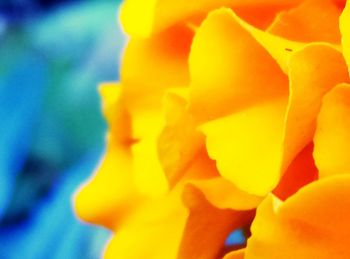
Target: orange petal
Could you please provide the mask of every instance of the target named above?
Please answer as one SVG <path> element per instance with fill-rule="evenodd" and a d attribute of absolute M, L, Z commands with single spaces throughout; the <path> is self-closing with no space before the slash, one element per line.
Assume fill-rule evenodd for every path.
<path fill-rule="evenodd" d="M 108 245 L 104 255 L 104 259 L 126 258 L 130 259 L 149 258 L 159 259 L 170 258 L 176 258 L 182 237 L 185 224 L 188 217 L 188 209 L 182 205 L 179 195 L 174 195 L 170 195 L 158 200 L 153 201 L 142 206 L 124 222 L 113 237 Z"/>
<path fill-rule="evenodd" d="M 347 0 L 333 0 L 333 1 L 337 6 L 340 10 L 343 10 L 346 4 Z"/>
<path fill-rule="evenodd" d="M 133 145 L 131 146 L 132 164 L 133 162 L 132 173 L 133 180 L 138 190 L 145 195 L 153 197 L 164 194 L 167 191 L 168 187 L 167 181 L 158 158 L 157 143 L 157 139 L 164 124 L 164 120 L 161 110 L 161 93 L 154 94 L 150 92 L 142 94 L 142 92 L 131 94 L 125 89 L 129 87 L 128 91 L 132 86 L 125 84 L 123 84 L 121 99 L 125 104 L 131 123 L 131 136 L 133 140 Z M 119 128 L 123 128 L 125 125 L 119 125 Z M 113 131 L 111 136 L 114 136 Z"/>
<path fill-rule="evenodd" d="M 245 249 L 239 249 L 241 250 L 234 251 L 227 254 L 225 256 L 223 259 L 242 259 L 246 258 L 244 256 Z"/>
<path fill-rule="evenodd" d="M 350 173 L 350 167 L 349 163 L 350 159 L 350 152 L 349 148 L 350 138 L 350 85 L 346 84 L 341 84 L 336 87 L 326 95 L 323 101 L 322 107 L 317 120 L 317 128 L 314 139 L 315 145 L 314 157 L 315 157 L 316 164 L 320 172 L 320 176 L 324 177 L 336 174 Z"/>
<path fill-rule="evenodd" d="M 192 160 L 187 169 L 182 173 L 182 177 L 178 183 L 178 185 L 184 185 L 191 181 L 202 180 L 207 179 L 211 179 L 219 176 L 216 166 L 215 161 L 211 160 L 208 155 L 206 150 L 204 147 L 200 149 Z"/>
<path fill-rule="evenodd" d="M 187 105 L 188 103 L 186 99 L 176 92 L 173 91 L 166 94 L 164 101 L 165 110 L 166 124 L 161 133 L 158 140 L 158 156 L 170 185 L 174 186 L 181 177 L 193 160 L 200 149 L 204 147 L 204 135 L 197 130 L 192 118 L 187 111 Z M 187 90 L 185 94 L 186 96 L 188 91 Z"/>
<path fill-rule="evenodd" d="M 239 188 L 253 194 L 261 196 L 271 191 L 277 184 L 281 176 L 298 153 L 312 140 L 315 127 L 315 120 L 320 107 L 322 96 L 336 84 L 347 80 L 347 70 L 341 53 L 330 45 L 318 43 L 308 45 L 292 53 L 289 58 L 288 68 L 290 81 L 289 100 L 287 100 L 288 90 L 285 90 L 285 78 L 272 59 L 247 32 L 237 26 L 237 18 L 229 11 L 223 9 L 212 13 L 203 24 L 195 37 L 191 55 L 196 63 L 190 64 L 191 72 L 194 76 L 192 87 L 192 108 L 194 115 L 210 121 L 202 125 L 201 129 L 207 137 L 207 147 L 210 157 L 216 160 L 220 174 L 231 181 Z M 200 53 L 213 53 L 210 72 L 205 66 L 209 66 L 204 61 L 200 62 Z M 261 33 L 253 32 L 260 43 L 267 44 Z M 237 36 L 244 42 L 244 47 L 235 45 Z M 257 66 L 253 69 L 251 60 L 259 60 Z M 238 30 L 236 37 L 228 38 L 229 34 Z M 218 42 L 208 40 L 209 35 L 213 36 Z M 224 46 L 231 46 L 227 51 Z M 212 120 L 222 115 L 227 116 Z M 266 67 L 272 71 L 264 71 Z M 254 49 L 260 50 L 255 54 Z M 276 81 L 279 76 L 282 80 Z M 254 159 L 254 163 L 249 162 Z M 249 50 L 244 48 L 248 46 Z"/>
<path fill-rule="evenodd" d="M 131 38 L 127 45 L 122 58 L 121 71 L 121 81 L 139 88 L 137 89 L 132 88 L 133 92 L 142 91 L 151 91 L 155 89 L 182 86 L 187 85 L 189 80 L 188 67 L 188 57 L 194 32 L 187 26 L 179 25 L 168 29 L 161 33 L 146 39 L 139 39 Z M 145 90 L 144 86 L 149 86 Z"/>
<path fill-rule="evenodd" d="M 163 125 L 162 102 L 165 91 L 169 88 L 186 86 L 189 82 L 188 57 L 192 40 L 193 31 L 185 26 L 176 26 L 150 38 L 146 39 L 131 39 L 126 48 L 122 61 L 122 68 L 121 75 L 122 87 L 121 94 L 127 110 L 131 116 L 133 136 L 137 140 L 151 135 L 153 137 L 159 133 Z"/>
<path fill-rule="evenodd" d="M 203 194 L 208 202 L 214 206 L 221 209 L 246 210 L 250 210 L 256 208 L 263 198 L 258 196 L 252 195 L 240 190 L 229 181 L 221 177 L 216 177 L 208 179 L 188 181 L 190 185 L 200 190 Z"/>
<path fill-rule="evenodd" d="M 258 105 L 246 108 L 241 112 L 236 112 L 229 116 L 206 123 L 201 128 L 207 137 L 206 144 L 209 156 L 217 161 L 217 166 L 220 173 L 223 177 L 231 181 L 239 188 L 251 194 L 259 196 L 263 196 L 274 188 L 278 181 L 280 176 L 280 171 L 278 162 L 282 153 L 282 136 L 283 122 L 286 100 L 278 101 L 271 101 Z"/>
<path fill-rule="evenodd" d="M 185 198 L 188 208 L 178 201 L 176 197 L 171 195 L 163 199 L 153 202 L 142 207 L 119 228 L 108 245 L 104 255 L 105 259 L 124 258 L 151 258 L 160 259 L 167 258 L 171 259 L 180 258 L 197 258 L 210 259 L 220 254 L 224 246 L 224 242 L 226 237 L 230 231 L 244 224 L 252 219 L 252 212 L 237 212 L 229 210 L 221 210 L 212 206 L 205 200 L 200 192 L 190 189 L 186 190 Z"/>
<path fill-rule="evenodd" d="M 297 156 L 290 165 L 282 177 L 278 185 L 273 192 L 278 198 L 284 200 L 295 193 L 302 187 L 307 184 L 318 179 L 318 171 L 315 165 L 313 157 L 313 144 L 311 143 L 305 147 Z"/>
<path fill-rule="evenodd" d="M 284 1 L 272 0 L 265 1 L 261 0 L 209 0 L 193 1 L 189 2 L 184 0 L 173 1 L 169 0 L 127 0 L 122 4 L 120 15 L 121 22 L 126 32 L 130 35 L 138 37 L 146 37 L 155 32 L 158 32 L 170 27 L 175 24 L 185 21 L 194 16 L 203 15 L 212 10 L 223 6 L 230 7 L 240 7 L 244 6 L 251 7 L 267 6 L 271 9 L 277 8 L 290 7 L 302 1 L 300 0 L 288 0 Z"/>
<path fill-rule="evenodd" d="M 350 72 L 350 29 L 349 31 L 350 25 L 350 3 L 348 0 L 344 9 L 342 15 L 341 13 L 339 24 L 340 22 L 340 29 L 342 37 L 342 40 L 343 54 L 347 63 L 349 70 L 349 74 Z"/>
<path fill-rule="evenodd" d="M 138 204 L 136 208 L 127 215 L 116 230 L 116 233 L 107 247 L 104 258 L 197 258 L 211 258 L 220 252 L 224 245 L 224 241 L 228 233 L 237 227 L 244 225 L 252 220 L 253 211 L 243 212 L 219 209 L 209 203 L 198 189 L 191 186 L 186 186 L 183 196 L 184 204 L 181 199 L 181 195 L 186 181 L 182 181 L 166 195 L 162 197 L 148 200 Z M 187 173 L 188 179 L 197 175 L 206 178 L 204 170 L 212 170 L 216 168 L 205 162 L 208 158 L 204 157 L 200 159 L 196 159 Z M 213 226 L 208 229 L 208 225 Z"/>
<path fill-rule="evenodd" d="M 349 80 L 347 73 L 347 68 L 342 54 L 330 45 L 319 43 L 314 43 L 309 45 L 297 52 L 292 56 L 289 64 L 290 70 L 289 74 L 290 82 L 290 91 L 289 100 L 285 122 L 284 145 L 285 152 L 283 164 L 288 165 L 294 159 L 295 155 L 301 151 L 307 144 L 311 142 L 316 126 L 316 118 L 320 109 L 322 98 L 327 92 L 339 83 Z"/>
<path fill-rule="evenodd" d="M 190 111 L 194 114 L 196 118 L 202 121 L 213 119 L 230 113 L 234 110 L 238 110 L 247 106 L 258 102 L 267 98 L 274 98 L 285 95 L 288 90 L 287 83 L 287 78 L 273 59 L 254 38 L 239 22 L 239 18 L 229 9 L 221 9 L 211 13 L 198 30 L 194 39 L 189 60 L 191 77 L 190 94 Z"/>
<path fill-rule="evenodd" d="M 207 201 L 213 206 L 220 209 L 245 210 L 250 210 L 256 208 L 261 201 L 262 197 L 251 195 L 240 190 L 229 181 L 221 177 L 218 172 L 214 161 L 209 158 L 205 149 L 200 149 L 189 165 L 189 167 L 183 174 L 183 176 L 179 182 L 180 185 L 188 185 L 192 188 L 198 189 L 204 196 Z"/>
<path fill-rule="evenodd" d="M 291 40 L 304 42 L 317 41 L 322 41 L 336 43 L 340 44 L 339 17 L 341 12 L 333 2 L 328 0 L 310 0 L 304 2 L 299 6 L 294 9 L 280 13 L 268 30 L 269 32 L 286 38 Z"/>
<path fill-rule="evenodd" d="M 270 41 L 254 31 L 250 34 L 248 26 L 242 27 L 242 22 L 228 9 L 222 9 L 211 13 L 198 30 L 194 40 L 190 57 L 190 67 L 192 80 L 191 89 L 191 106 L 193 114 L 200 120 L 208 120 L 232 113 L 228 116 L 205 124 L 201 128 L 207 137 L 207 147 L 210 157 L 217 160 L 218 169 L 223 176 L 232 181 L 239 188 L 256 195 L 263 195 L 274 187 L 278 180 L 277 165 L 273 164 L 278 158 L 278 151 L 273 147 L 280 147 L 282 142 L 282 133 L 284 114 L 287 104 L 287 79 L 273 59 L 254 38 L 252 34 L 267 44 Z M 249 172 L 257 173 L 253 178 Z M 261 170 L 266 174 L 260 174 Z M 251 163 L 252 158 L 255 162 Z"/>
<path fill-rule="evenodd" d="M 264 30 L 266 30 L 271 24 L 274 20 L 276 15 L 282 10 L 287 9 L 287 6 L 277 6 L 279 5 L 273 6 L 265 5 L 261 6 L 257 5 L 259 6 L 238 6 L 232 7 L 232 8 L 237 15 L 245 21 L 250 24 L 257 28 Z"/>
<path fill-rule="evenodd" d="M 252 235 L 249 239 L 245 252 L 245 258 L 250 259 L 259 259 L 296 258 L 300 259 L 319 258 L 323 259 L 334 258 L 349 258 L 350 254 L 348 247 L 350 226 L 349 222 L 350 212 L 350 178 L 348 175 L 342 176 L 339 175 L 314 182 L 304 187 L 294 195 L 289 198 L 283 203 L 271 195 L 258 207 L 256 216 L 251 227 Z"/>
<path fill-rule="evenodd" d="M 225 249 L 224 243 L 229 233 L 238 228 L 246 225 L 251 222 L 254 212 L 250 208 L 255 208 L 261 199 L 258 197 L 254 197 L 240 191 L 227 181 L 218 176 L 214 161 L 210 160 L 205 152 L 198 154 L 184 176 L 179 184 L 184 186 L 183 199 L 190 212 L 186 225 L 179 253 L 178 258 L 214 258 L 214 255 L 222 254 Z"/>
<path fill-rule="evenodd" d="M 176 26 L 150 38 L 146 39 L 132 39 L 129 43 L 125 51 L 122 63 L 121 79 L 122 81 L 121 98 L 130 117 L 131 121 L 131 125 L 132 139 L 139 141 L 132 146 L 133 164 L 133 180 L 138 190 L 145 195 L 153 197 L 164 194 L 168 188 L 167 182 L 165 176 L 158 158 L 157 145 L 157 140 L 162 128 L 164 124 L 164 120 L 162 112 L 162 104 L 163 96 L 167 88 L 184 85 L 188 85 L 188 68 L 187 61 L 193 33 L 187 26 Z"/>
<path fill-rule="evenodd" d="M 150 92 L 146 93 L 144 92 L 147 87 L 143 90 L 138 93 L 132 94 L 128 91 L 137 86 L 132 85 L 124 84 L 123 83 L 121 91 L 121 102 L 123 102 L 126 111 L 129 116 L 131 125 L 131 135 L 133 139 L 137 141 L 139 140 L 153 138 L 154 140 L 160 132 L 164 124 L 164 119 L 161 108 L 162 91 L 156 92 Z"/>
<path fill-rule="evenodd" d="M 232 230 L 236 229 L 250 222 L 255 212 L 251 211 L 242 212 L 225 209 L 218 209 L 206 201 L 204 195 L 197 188 L 187 185 L 184 191 L 183 199 L 190 211 L 189 217 L 187 221 L 180 247 L 178 258 L 186 258 L 190 259 L 201 258 L 205 259 L 218 258 L 224 246 L 225 239 Z"/>
<path fill-rule="evenodd" d="M 164 194 L 168 189 L 168 185 L 158 158 L 157 147 L 157 138 L 163 124 L 162 112 L 158 110 L 156 102 L 159 97 L 150 93 L 131 96 L 129 92 L 124 90 L 130 86 L 124 84 L 119 88 L 105 87 L 101 89 L 102 96 L 107 100 L 104 101 L 105 113 L 110 121 L 109 145 L 109 149 L 118 149 L 120 144 L 127 144 L 128 150 L 132 165 L 130 171 L 122 172 L 130 175 L 137 191 L 142 194 L 149 197 L 155 197 Z M 109 95 L 115 89 L 120 91 L 120 96 L 116 105 L 109 104 L 111 100 L 117 99 L 116 94 Z M 118 145 L 114 145 L 116 140 L 123 138 L 126 140 L 119 140 Z M 119 170 L 116 167 L 113 171 Z"/>

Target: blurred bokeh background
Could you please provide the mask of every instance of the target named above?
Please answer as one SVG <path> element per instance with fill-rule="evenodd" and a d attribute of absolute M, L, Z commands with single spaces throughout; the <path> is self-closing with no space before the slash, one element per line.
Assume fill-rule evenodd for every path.
<path fill-rule="evenodd" d="M 110 234 L 107 230 L 87 225 L 77 220 L 72 212 L 71 197 L 77 187 L 90 175 L 100 158 L 104 148 L 104 134 L 106 127 L 100 111 L 100 101 L 97 90 L 100 82 L 118 80 L 119 55 L 125 41 L 117 22 L 117 11 L 121 0 L 60 0 L 0 0 L 0 258 L 9 259 L 74 258 L 91 259 L 100 257 L 103 246 Z"/>

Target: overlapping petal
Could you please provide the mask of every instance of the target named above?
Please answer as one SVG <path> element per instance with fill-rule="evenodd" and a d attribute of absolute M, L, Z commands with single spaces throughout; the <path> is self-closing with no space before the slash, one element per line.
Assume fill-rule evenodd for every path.
<path fill-rule="evenodd" d="M 278 35 L 291 40 L 303 42 L 320 41 L 329 42 L 339 44 L 341 39 L 339 28 L 339 18 L 341 11 L 332 0 L 310 0 L 309 1 L 305 1 L 297 7 L 290 10 L 279 13 L 274 21 L 269 28 L 268 32 Z"/>
<path fill-rule="evenodd" d="M 163 200 L 147 205 L 142 208 L 119 228 L 117 232 L 110 242 L 105 253 L 105 258 L 138 258 L 142 257 L 153 258 L 213 258 L 219 255 L 224 245 L 224 241 L 227 235 L 232 229 L 246 224 L 248 220 L 251 220 L 252 212 L 240 212 L 229 210 L 221 210 L 214 207 L 204 199 L 201 193 L 190 188 L 186 193 L 187 206 L 178 200 L 178 194 L 174 193 L 173 197 L 168 197 Z"/>
<path fill-rule="evenodd" d="M 331 45 L 319 43 L 310 44 L 297 50 L 289 49 L 283 51 L 292 53 L 287 58 L 288 79 L 276 62 L 279 56 L 273 51 L 275 42 L 283 45 L 284 41 L 269 35 L 262 37 L 263 32 L 248 31 L 249 27 L 240 25 L 239 18 L 226 8 L 212 13 L 201 26 L 195 37 L 190 58 L 190 69 L 192 78 L 191 89 L 191 102 L 193 115 L 200 121 L 208 121 L 200 127 L 206 136 L 207 147 L 210 157 L 217 161 L 220 173 L 226 178 L 234 182 L 240 188 L 255 195 L 264 195 L 273 189 L 288 166 L 295 157 L 312 139 L 315 128 L 315 121 L 323 95 L 338 83 L 348 80 L 346 65 L 340 52 Z M 207 58 L 210 62 L 202 61 L 203 57 Z M 256 163 L 249 162 L 253 157 Z"/>
<path fill-rule="evenodd" d="M 226 237 L 232 230 L 247 224 L 251 221 L 253 214 L 252 210 L 237 211 L 230 208 L 218 208 L 206 199 L 206 195 L 207 189 L 202 189 L 192 184 L 188 184 L 188 179 L 197 179 L 201 177 L 210 177 L 215 171 L 215 165 L 209 160 L 207 156 L 203 155 L 196 159 L 186 172 L 186 179 L 181 181 L 167 194 L 161 198 L 149 199 L 140 204 L 123 219 L 123 224 L 119 226 L 115 226 L 116 233 L 110 242 L 105 253 L 105 258 L 138 258 L 142 257 L 155 258 L 212 258 L 220 254 L 224 246 L 224 241 Z M 228 195 L 230 199 L 239 198 L 239 196 Z M 219 200 L 214 197 L 214 204 Z"/>
<path fill-rule="evenodd" d="M 162 125 L 162 101 L 165 90 L 172 87 L 178 87 L 185 86 L 189 83 L 188 58 L 193 35 L 193 31 L 186 26 L 176 26 L 148 39 L 131 39 L 127 46 L 123 57 L 121 73 L 122 89 L 121 95 L 132 120 L 132 131 L 135 138 L 140 139 L 152 135 L 158 134 Z"/>
<path fill-rule="evenodd" d="M 226 255 L 225 255 L 224 259 L 244 259 L 244 249 L 242 249 L 235 251 L 231 252 Z"/>
<path fill-rule="evenodd" d="M 249 223 L 252 219 L 254 212 L 252 211 L 238 211 L 227 209 L 219 209 L 208 202 L 202 193 L 198 189 L 188 185 L 184 192 L 184 201 L 186 205 L 190 210 L 190 214 L 187 222 L 179 251 L 178 258 L 186 258 L 191 259 L 200 258 L 207 259 L 220 257 L 224 246 L 224 242 L 228 234 L 232 231 Z"/>
<path fill-rule="evenodd" d="M 173 89 L 166 94 L 164 100 L 165 125 L 158 139 L 158 156 L 163 168 L 165 174 L 169 182 L 170 186 L 174 186 L 180 178 L 181 178 L 196 156 L 204 147 L 204 137 L 202 133 L 198 131 L 192 117 L 190 115 L 187 110 L 188 102 L 188 88 L 182 88 L 178 89 Z"/>
<path fill-rule="evenodd" d="M 314 157 L 321 176 L 322 177 L 330 176 L 336 174 L 350 173 L 350 167 L 349 163 L 350 159 L 349 145 L 350 137 L 350 120 L 349 116 L 350 112 L 350 84 L 340 84 L 326 95 L 323 101 L 322 107 L 317 120 L 317 128 L 314 139 L 315 145 Z"/>
<path fill-rule="evenodd" d="M 174 186 L 180 181 L 188 182 L 188 184 L 202 192 L 208 201 L 216 207 L 223 209 L 248 210 L 256 207 L 260 202 L 262 198 L 258 196 L 251 195 L 240 190 L 229 181 L 220 177 L 215 165 L 207 156 L 204 144 L 204 136 L 197 128 L 192 117 L 188 111 L 188 89 L 184 88 L 170 90 L 164 100 L 165 108 L 166 124 L 162 132 L 158 141 L 158 146 L 159 158 L 163 166 L 164 172 L 167 176 L 170 185 Z M 195 164 L 202 166 L 199 174 L 193 174 L 189 169 Z"/>
<path fill-rule="evenodd" d="M 314 144 L 310 143 L 298 154 L 289 166 L 285 172 L 280 180 L 278 186 L 272 191 L 279 199 L 284 200 L 298 191 L 302 187 L 318 179 L 319 177 L 318 173 L 318 169 L 316 168 L 313 156 Z"/>
<path fill-rule="evenodd" d="M 134 90 L 134 93 L 138 94 L 134 88 L 138 86 L 138 90 L 142 90 L 142 85 L 146 85 L 152 90 L 156 88 L 166 88 L 187 85 L 189 78 L 187 61 L 194 32 L 188 25 L 176 25 L 158 34 L 146 39 L 131 38 L 126 47 L 123 55 L 121 71 L 121 81 L 124 83 L 132 84 L 128 91 Z"/>
<path fill-rule="evenodd" d="M 214 206 L 221 209 L 246 210 L 251 210 L 256 208 L 263 198 L 259 196 L 249 194 L 239 189 L 231 182 L 219 176 L 208 179 L 196 180 L 189 181 L 189 185 L 200 190 L 208 201 Z"/>
<path fill-rule="evenodd" d="M 102 88 L 106 118 L 110 129 L 106 154 L 96 174 L 76 197 L 77 211 L 82 219 L 110 227 L 115 233 L 106 250 L 105 258 L 218 258 L 286 258 L 286 254 L 292 258 L 334 258 L 347 258 L 343 240 L 348 241 L 346 216 L 348 216 L 350 177 L 337 175 L 349 172 L 346 142 L 350 142 L 350 123 L 345 118 L 350 111 L 350 93 L 349 80 L 347 51 L 341 51 L 339 25 L 342 36 L 343 50 L 347 47 L 348 6 L 337 22 L 345 1 L 262 1 L 258 0 L 240 1 L 178 1 L 156 0 L 143 1 L 127 0 L 121 11 L 121 20 L 131 39 L 126 48 L 123 60 L 120 85 Z M 252 235 L 246 249 L 230 252 L 224 244 L 228 233 L 251 224 L 257 205 L 259 210 L 252 224 Z M 261 10 L 269 10 L 268 15 L 261 20 Z M 333 176 L 318 180 L 319 176 Z M 97 205 L 88 207 L 91 201 Z M 272 24 L 278 9 L 279 14 Z"/>
<path fill-rule="evenodd" d="M 159 32 L 175 24 L 180 23 L 194 17 L 205 16 L 207 12 L 223 6 L 235 8 L 239 8 L 241 12 L 247 16 L 252 17 L 257 14 L 256 10 L 260 8 L 260 15 L 263 10 L 276 11 L 293 6 L 301 2 L 301 0 L 290 0 L 286 1 L 270 0 L 266 1 L 258 0 L 210 0 L 192 1 L 150 0 L 145 1 L 133 0 L 126 0 L 122 6 L 120 18 L 126 32 L 130 35 L 138 37 L 146 37 L 150 35 L 154 32 Z M 254 9 L 249 12 L 250 8 Z M 265 18 L 267 13 L 269 12 L 265 12 Z"/>
<path fill-rule="evenodd" d="M 350 211 L 349 209 L 350 205 L 350 179 L 348 175 L 342 176 L 338 176 L 327 178 L 310 184 L 304 187 L 284 202 L 270 194 L 258 208 L 256 216 L 251 228 L 252 234 L 248 241 L 247 247 L 245 251 L 245 258 L 250 259 L 257 258 L 261 259 L 294 258 L 306 259 L 313 258 L 349 258 L 349 252 L 348 246 L 350 225 L 348 220 Z"/>
<path fill-rule="evenodd" d="M 342 54 L 331 45 L 319 43 L 312 43 L 293 55 L 289 65 L 290 69 L 289 76 L 290 81 L 289 85 L 290 89 L 289 100 L 285 121 L 284 146 L 285 151 L 284 164 L 287 160 L 288 165 L 298 151 L 299 152 L 312 140 L 316 125 L 316 118 L 320 108 L 322 99 L 325 94 L 339 83 L 348 81 L 347 68 Z"/>
<path fill-rule="evenodd" d="M 140 206 L 134 214 L 130 215 L 128 219 L 124 222 L 122 226 L 118 228 L 116 233 L 112 238 L 105 251 L 104 258 L 128 258 L 132 259 L 145 258 L 175 258 L 178 251 L 179 244 L 181 241 L 183 230 L 188 214 L 187 209 L 183 206 L 179 196 L 175 194 Z"/>
<path fill-rule="evenodd" d="M 346 5 L 340 17 L 340 22 L 339 20 L 341 34 L 342 36 L 342 47 L 343 54 L 349 68 L 349 74 L 350 72 L 350 33 L 349 29 L 350 25 L 350 2 L 348 1 L 346 1 Z"/>
<path fill-rule="evenodd" d="M 198 255 L 208 254 L 204 258 L 210 258 L 215 254 L 219 254 L 223 248 L 226 236 L 234 229 L 250 222 L 253 213 L 250 209 L 255 207 L 260 200 L 259 196 L 253 203 L 242 204 L 241 196 L 249 200 L 250 196 L 237 190 L 226 193 L 227 197 L 225 201 L 221 201 L 221 194 L 217 192 L 219 187 L 226 187 L 227 191 L 232 184 L 218 182 L 218 175 L 214 161 L 210 160 L 203 149 L 197 152 L 187 167 L 183 168 L 178 181 L 174 182 L 174 187 L 168 194 L 153 196 L 143 191 L 143 186 L 151 185 L 154 191 L 162 187 L 162 183 L 158 183 L 153 174 L 155 168 L 146 168 L 148 149 L 136 151 L 133 149 L 139 145 L 131 136 L 129 116 L 125 109 L 120 93 L 120 86 L 111 84 L 101 88 L 101 93 L 104 99 L 104 113 L 109 123 L 110 131 L 106 153 L 104 158 L 94 176 L 77 194 L 75 198 L 76 211 L 80 218 L 90 222 L 104 225 L 117 231 L 105 251 L 105 258 L 139 258 L 146 255 L 152 258 L 177 258 L 178 252 L 187 258 L 194 258 Z M 172 117 L 175 126 L 182 126 L 181 120 Z M 208 244 L 208 250 L 202 250 L 203 242 Z M 143 246 L 139 245 L 145 240 L 153 240 Z M 185 186 L 185 201 L 184 203 L 181 198 Z M 208 223 L 213 224 L 212 229 L 208 231 Z M 198 242 L 198 247 L 188 245 Z M 193 228 L 193 224 L 199 225 L 201 228 Z M 143 168 L 136 168 L 138 164 L 143 165 Z M 233 210 L 236 208 L 243 209 L 244 211 Z M 159 249 L 159 243 L 165 244 Z M 139 249 L 132 249 L 137 245 Z M 202 235 L 197 236 L 200 230 Z M 217 238 L 219 233 L 222 238 Z M 213 246 L 212 241 L 217 242 Z"/>
<path fill-rule="evenodd" d="M 157 139 L 164 124 L 164 119 L 162 111 L 162 100 L 166 89 L 176 86 L 180 86 L 187 85 L 189 80 L 187 59 L 189 54 L 190 45 L 192 41 L 193 31 L 186 26 L 175 26 L 164 32 L 148 39 L 132 39 L 128 44 L 125 51 L 122 64 L 121 79 L 121 91 L 120 98 L 131 120 L 131 134 L 133 139 L 137 141 L 130 147 L 133 158 L 133 176 L 135 184 L 140 191 L 145 195 L 156 196 L 164 194 L 168 187 L 161 165 L 158 158 L 157 144 Z"/>

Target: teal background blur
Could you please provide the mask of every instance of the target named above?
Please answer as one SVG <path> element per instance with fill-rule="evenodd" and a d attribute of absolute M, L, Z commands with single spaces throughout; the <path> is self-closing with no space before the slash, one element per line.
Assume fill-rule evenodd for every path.
<path fill-rule="evenodd" d="M 99 258 L 104 245 L 109 236 L 109 232 L 101 228 L 86 225 L 76 219 L 72 211 L 71 198 L 75 190 L 92 172 L 99 160 L 104 148 L 105 123 L 100 112 L 100 101 L 97 90 L 99 83 L 106 81 L 116 81 L 118 77 L 119 56 L 124 43 L 124 38 L 117 23 L 117 11 L 120 0 L 79 1 L 29 0 L 0 0 L 0 259 L 82 258 L 87 259 Z"/>

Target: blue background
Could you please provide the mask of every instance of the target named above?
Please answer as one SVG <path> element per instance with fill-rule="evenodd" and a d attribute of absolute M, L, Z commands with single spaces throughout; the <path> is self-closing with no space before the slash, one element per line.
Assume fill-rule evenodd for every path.
<path fill-rule="evenodd" d="M 117 80 L 120 51 L 124 43 L 124 37 L 117 23 L 117 10 L 120 1 L 96 0 L 97 1 L 0 0 L 0 258 L 12 259 L 71 258 L 99 258 L 104 245 L 110 234 L 107 230 L 87 225 L 77 220 L 72 211 L 71 197 L 76 189 L 92 172 L 103 152 L 106 126 L 100 111 L 100 100 L 96 89 L 100 82 Z"/>

